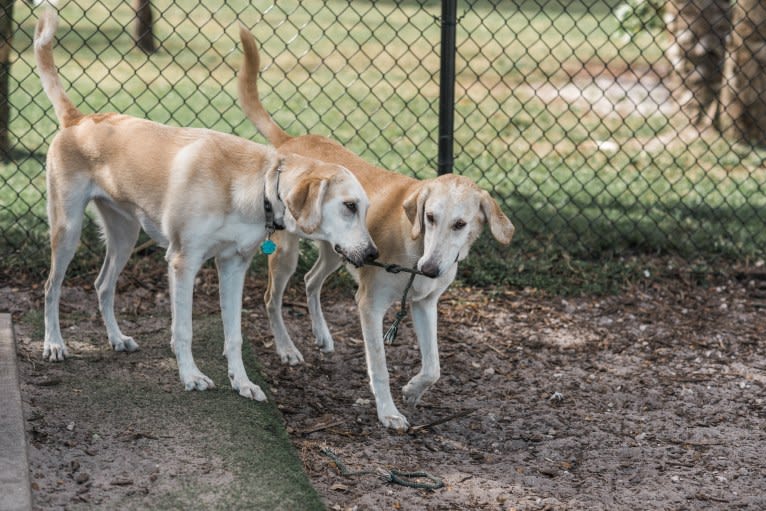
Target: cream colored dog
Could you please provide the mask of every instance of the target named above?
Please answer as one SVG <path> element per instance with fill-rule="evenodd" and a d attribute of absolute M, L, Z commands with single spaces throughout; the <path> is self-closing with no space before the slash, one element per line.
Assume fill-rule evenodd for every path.
<path fill-rule="evenodd" d="M 34 42 L 38 69 L 45 92 L 52 102 L 61 127 L 47 154 L 47 190 L 52 254 L 50 274 L 45 287 L 45 336 L 43 357 L 56 362 L 68 355 L 60 330 L 58 308 L 63 277 L 78 244 L 86 205 L 93 202 L 101 222 L 107 254 L 96 284 L 100 307 L 111 345 L 117 351 L 133 351 L 139 348 L 135 341 L 121 332 L 114 316 L 114 297 L 117 278 L 129 258 L 141 228 L 167 250 L 172 313 L 172 341 L 181 380 L 187 390 L 213 388 L 213 382 L 199 370 L 192 356 L 192 301 L 195 276 L 204 261 L 215 256 L 220 282 L 220 296 L 229 379 L 234 390 L 251 399 L 264 400 L 266 395 L 247 376 L 241 357 L 241 298 L 246 270 L 258 245 L 271 230 L 283 227 L 295 235 L 325 242 L 355 266 L 378 254 L 365 225 L 369 199 L 355 177 L 342 166 L 321 162 L 206 129 L 177 128 L 114 113 L 83 115 L 73 104 L 62 88 L 52 56 L 52 43 L 57 25 L 56 12 L 48 11 L 39 19 Z"/>
<path fill-rule="evenodd" d="M 243 27 L 240 33 L 245 55 L 239 77 L 240 99 L 245 113 L 263 135 L 280 150 L 344 165 L 356 175 L 370 198 L 370 208 L 367 219 L 369 229 L 379 249 L 381 261 L 408 267 L 414 266 L 432 278 L 417 277 L 411 290 L 413 322 L 422 357 L 422 368 L 403 389 L 405 401 L 415 405 L 426 390 L 438 380 L 440 373 L 437 339 L 437 300 L 455 278 L 458 262 L 464 259 L 486 223 L 497 240 L 505 245 L 511 241 L 515 228 L 489 194 L 466 177 L 450 175 L 422 181 L 372 166 L 334 141 L 318 135 L 291 137 L 275 124 L 260 102 L 257 87 L 259 56 L 253 36 Z M 369 376 L 379 419 L 386 427 L 403 430 L 408 428 L 408 422 L 395 406 L 391 394 L 384 350 L 382 327 L 385 311 L 401 297 L 410 276 L 403 274 L 393 275 L 378 267 L 365 266 L 351 271 L 359 285 L 356 296 L 361 318 Z M 279 236 L 280 253 L 269 261 L 269 286 L 266 293 L 267 310 L 275 338 L 276 349 L 283 362 L 294 364 L 302 362 L 302 356 L 290 338 L 283 322 L 281 308 L 284 290 L 298 262 L 297 237 L 282 232 Z M 305 279 L 313 332 L 321 351 L 333 351 L 333 340 L 321 311 L 320 292 L 324 280 L 341 266 L 343 261 L 334 254 L 329 243 L 319 243 L 319 258 Z"/>

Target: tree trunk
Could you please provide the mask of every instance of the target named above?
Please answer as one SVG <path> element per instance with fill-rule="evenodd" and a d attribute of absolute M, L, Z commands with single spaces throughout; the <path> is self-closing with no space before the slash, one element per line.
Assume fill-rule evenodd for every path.
<path fill-rule="evenodd" d="M 156 50 L 153 31 L 153 17 L 151 7 L 151 0 L 134 0 L 133 4 L 136 15 L 136 19 L 134 37 L 136 43 L 138 47 L 148 54 L 154 53 Z"/>
<path fill-rule="evenodd" d="M 738 0 L 734 7 L 732 18 L 733 29 L 727 49 L 721 98 L 722 107 L 721 118 L 721 132 L 732 141 L 756 143 L 762 145 L 766 144 L 766 0 Z"/>
<path fill-rule="evenodd" d="M 10 80 L 11 57 L 13 30 L 13 0 L 0 0 L 0 158 L 6 161 L 10 159 L 9 125 L 10 113 L 9 80 Z"/>
<path fill-rule="evenodd" d="M 668 26 L 674 37 L 674 42 L 667 52 L 668 57 L 673 65 L 674 71 L 683 84 L 677 95 L 677 100 L 692 123 L 705 127 L 716 121 L 720 105 L 719 103 L 726 39 L 731 27 L 730 0 L 671 0 L 667 5 L 670 18 Z"/>

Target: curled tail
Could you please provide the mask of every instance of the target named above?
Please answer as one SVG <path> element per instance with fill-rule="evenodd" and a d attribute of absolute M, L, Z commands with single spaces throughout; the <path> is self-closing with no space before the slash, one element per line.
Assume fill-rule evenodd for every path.
<path fill-rule="evenodd" d="M 245 114 L 255 125 L 260 133 L 273 145 L 277 147 L 288 140 L 292 138 L 276 124 L 260 102 L 257 85 L 260 62 L 259 52 L 253 36 L 244 26 L 240 25 L 240 37 L 244 51 L 244 58 L 238 76 L 238 89 L 240 102 Z"/>
<path fill-rule="evenodd" d="M 58 15 L 52 8 L 44 10 L 36 26 L 34 42 L 34 48 L 37 67 L 44 91 L 54 106 L 55 112 L 61 126 L 66 127 L 74 124 L 84 115 L 74 105 L 64 91 L 53 58 L 52 46 L 58 23 Z"/>

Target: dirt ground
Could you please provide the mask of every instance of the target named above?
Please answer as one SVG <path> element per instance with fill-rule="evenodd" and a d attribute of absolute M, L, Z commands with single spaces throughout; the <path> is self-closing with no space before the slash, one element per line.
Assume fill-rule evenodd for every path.
<path fill-rule="evenodd" d="M 327 357 L 313 348 L 302 284 L 293 285 L 287 298 L 286 324 L 307 362 L 299 367 L 282 366 L 274 351 L 262 306 L 263 281 L 256 278 L 248 284 L 244 333 L 253 346 L 267 384 L 313 484 L 331 509 L 500 509 L 505 510 L 766 509 L 766 319 L 764 315 L 766 284 L 763 274 L 744 274 L 707 286 L 694 285 L 682 278 L 637 284 L 615 296 L 565 298 L 530 289 L 475 289 L 453 286 L 441 300 L 439 325 L 442 377 L 414 410 L 401 403 L 401 388 L 419 369 L 419 356 L 408 318 L 387 354 L 395 399 L 414 427 L 408 434 L 393 434 L 379 425 L 367 380 L 362 342 L 351 290 L 341 287 L 324 292 L 326 315 L 336 339 L 336 353 Z M 166 290 L 158 277 L 158 284 L 139 287 L 128 279 L 118 301 L 122 322 L 140 332 L 143 317 L 164 314 L 151 328 L 168 328 Z M 15 313 L 22 365 L 39 362 L 42 344 L 24 316 L 41 308 L 41 290 L 2 289 L 0 307 Z M 77 332 L 102 330 L 91 288 L 67 288 L 63 324 L 71 339 Z M 391 470 L 428 472 L 444 481 L 444 487 L 433 491 L 386 483 L 380 475 Z M 196 314 L 217 311 L 215 276 L 207 270 L 197 284 Z M 174 366 L 146 377 L 159 386 L 179 385 Z M 362 473 L 345 477 L 322 449 L 330 448 L 351 472 Z M 47 391 L 42 379 L 27 386 L 31 393 Z M 33 458 L 39 469 L 58 460 Z M 57 414 L 56 410 L 31 410 L 31 414 Z M 98 374 L 98 364 L 82 369 Z M 134 449 L 133 444 L 122 443 L 120 449 Z"/>

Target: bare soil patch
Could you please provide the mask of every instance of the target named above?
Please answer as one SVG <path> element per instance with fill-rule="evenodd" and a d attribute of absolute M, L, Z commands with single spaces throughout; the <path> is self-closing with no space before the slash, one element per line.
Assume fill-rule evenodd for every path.
<path fill-rule="evenodd" d="M 413 410 L 399 404 L 415 429 L 400 436 L 380 427 L 368 385 L 360 331 L 352 292 L 342 287 L 325 291 L 326 316 L 336 339 L 336 352 L 328 357 L 315 350 L 300 284 L 290 289 L 285 321 L 307 362 L 300 367 L 283 366 L 274 352 L 261 300 L 263 281 L 250 282 L 246 298 L 245 335 L 252 343 L 272 400 L 277 405 L 311 480 L 331 509 L 744 509 L 766 509 L 766 321 L 761 298 L 763 281 L 756 274 L 705 288 L 679 280 L 635 286 L 615 296 L 563 298 L 532 290 L 451 288 L 440 304 L 440 339 L 442 378 Z M 397 342 L 386 351 L 395 397 L 419 368 L 419 355 L 408 319 L 404 321 Z M 118 299 L 123 323 L 132 323 L 134 329 L 146 328 L 145 317 L 165 308 L 162 284 L 156 289 L 124 289 Z M 385 483 L 377 473 L 393 470 L 429 472 L 445 481 L 442 489 L 431 491 Z M 72 303 L 64 318 L 70 328 L 101 330 L 92 291 L 82 291 L 84 307 Z M 215 277 L 206 271 L 197 286 L 196 314 L 209 314 L 217 309 Z M 6 289 L 0 308 L 11 308 L 18 316 L 40 308 L 39 291 L 10 294 Z M 40 369 L 41 340 L 21 322 L 18 336 L 29 345 L 21 360 Z M 151 385 L 170 388 L 179 385 L 174 364 L 151 374 Z M 331 448 L 350 470 L 373 472 L 344 477 L 322 449 Z M 107 352 L 104 338 L 83 340 Z M 103 369 L 96 361 L 80 369 L 95 374 Z M 47 417 L 59 411 L 47 409 L 36 411 Z"/>

